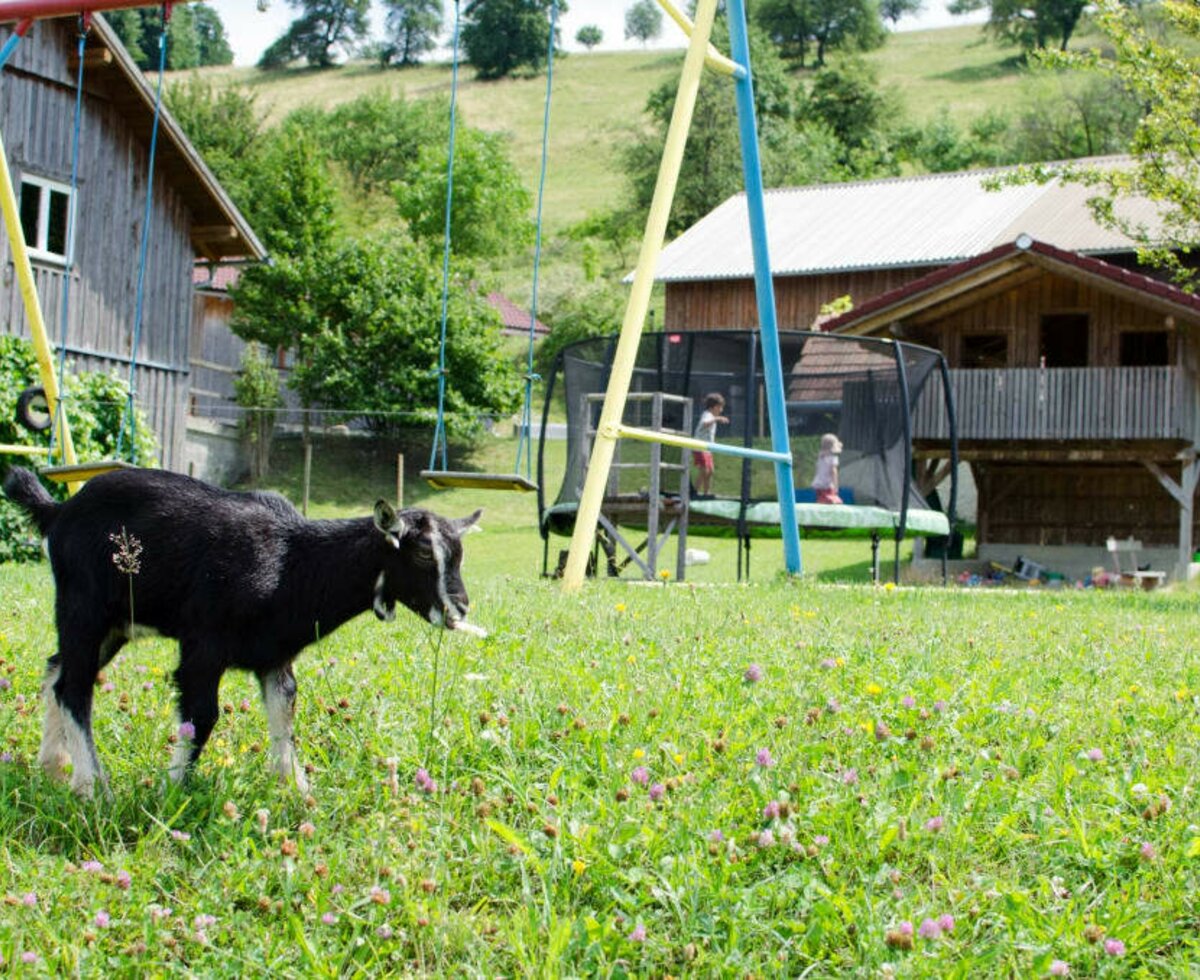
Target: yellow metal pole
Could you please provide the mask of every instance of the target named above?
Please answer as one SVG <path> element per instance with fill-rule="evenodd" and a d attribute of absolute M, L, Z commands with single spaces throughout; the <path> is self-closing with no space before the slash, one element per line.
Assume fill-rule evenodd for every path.
<path fill-rule="evenodd" d="M 708 67 L 722 74 L 734 77 L 741 77 L 745 71 L 733 61 L 720 53 L 710 42 L 706 49 L 706 63 Z M 694 29 L 694 23 L 670 0 L 658 0 L 659 5 L 676 23 L 689 39 Z"/>
<path fill-rule="evenodd" d="M 718 0 L 699 0 L 651 206 L 647 220 L 638 261 L 617 347 L 563 577 L 563 590 L 577 591 L 582 585 L 615 449 L 641 334 L 649 305 L 654 275 L 664 239 L 700 83 Z"/>
<path fill-rule="evenodd" d="M 45 393 L 49 411 L 56 424 L 55 438 L 62 450 L 64 463 L 74 466 L 77 462 L 70 429 L 64 412 L 56 411 L 60 396 L 51 349 L 20 221 L 18 207 L 4 145 L 0 137 L 0 205 L 18 282 L 24 305 L 37 360 L 41 382 Z M 71 483 L 68 487 L 73 494 L 81 484 Z M 64 273 L 69 275 L 72 270 L 66 269 Z"/>

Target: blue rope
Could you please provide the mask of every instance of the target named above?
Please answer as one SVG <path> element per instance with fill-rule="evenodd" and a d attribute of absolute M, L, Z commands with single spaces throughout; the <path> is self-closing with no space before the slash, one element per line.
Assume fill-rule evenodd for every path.
<path fill-rule="evenodd" d="M 167 53 L 167 35 L 169 23 L 169 4 L 164 4 L 162 11 L 162 27 L 159 39 L 159 69 L 148 164 L 147 188 L 143 219 L 136 293 L 136 303 L 130 362 L 127 405 L 125 418 L 118 439 L 117 455 L 121 455 L 126 429 L 129 434 L 129 456 L 132 463 L 137 463 L 137 430 L 136 409 L 138 353 L 140 345 L 144 316 L 145 277 L 150 233 L 150 224 L 153 212 L 153 193 L 156 157 Z"/>
<path fill-rule="evenodd" d="M 81 18 L 77 49 L 78 62 L 73 125 L 71 174 L 68 208 L 66 250 L 60 314 L 60 330 L 57 371 L 59 395 L 55 408 L 55 419 L 50 431 L 48 462 L 54 464 L 56 447 L 55 438 L 64 417 L 66 359 L 68 338 L 71 279 L 75 263 L 77 202 L 82 116 L 82 103 L 86 41 L 90 29 Z"/>
<path fill-rule="evenodd" d="M 439 351 L 437 374 L 438 388 L 437 420 L 429 466 L 430 470 L 437 469 L 440 454 L 442 471 L 448 469 L 445 416 L 447 324 L 450 275 L 451 237 L 451 216 L 456 135 L 457 94 L 459 66 L 460 0 L 455 0 L 452 48 L 452 81 L 450 101 L 449 137 L 445 213 Z"/>
<path fill-rule="evenodd" d="M 547 172 L 549 131 L 558 7 L 558 0 L 551 0 L 550 28 L 547 49 L 547 79 L 545 96 L 540 170 L 537 201 L 535 244 L 526 372 L 520 434 L 518 444 L 515 471 L 520 474 L 523 454 L 525 465 L 525 476 L 531 479 L 532 469 L 532 451 L 531 444 L 533 383 L 541 377 L 534 372 L 534 350 L 537 319 L 539 278 L 542 243 L 544 193 Z"/>

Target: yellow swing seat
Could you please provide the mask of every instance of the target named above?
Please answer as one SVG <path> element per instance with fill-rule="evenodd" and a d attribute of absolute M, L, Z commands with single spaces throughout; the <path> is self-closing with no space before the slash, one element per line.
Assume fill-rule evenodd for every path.
<path fill-rule="evenodd" d="M 420 475 L 435 489 L 446 489 L 457 488 L 491 490 L 507 490 L 525 492 L 536 492 L 538 488 L 537 484 L 518 474 L 496 474 L 461 471 L 423 470 Z"/>
<path fill-rule="evenodd" d="M 96 476 L 119 469 L 137 469 L 135 465 L 117 460 L 99 460 L 101 461 L 39 468 L 39 474 L 55 483 L 82 483 Z"/>

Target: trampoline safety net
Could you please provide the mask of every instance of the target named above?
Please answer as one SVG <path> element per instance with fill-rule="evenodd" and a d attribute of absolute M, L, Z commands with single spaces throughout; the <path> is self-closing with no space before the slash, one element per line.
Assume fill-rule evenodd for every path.
<path fill-rule="evenodd" d="M 912 468 L 911 443 L 914 433 L 953 443 L 953 410 L 944 387 L 941 354 L 935 350 L 898 341 L 782 330 L 780 338 L 788 428 L 798 500 L 811 499 L 811 485 L 823 434 L 834 433 L 840 441 L 840 486 L 846 504 L 877 506 L 897 512 L 927 508 Z M 707 394 L 721 394 L 729 423 L 717 426 L 717 441 L 771 449 L 766 393 L 757 330 L 720 330 L 642 335 L 623 420 L 626 425 L 694 434 Z M 576 342 L 561 353 L 548 386 L 542 433 L 552 415 L 567 418 L 566 468 L 556 499 L 539 496 L 543 532 L 569 533 L 581 494 L 618 338 L 608 337 Z M 662 464 L 690 466 L 690 452 L 620 439 L 605 498 L 646 496 L 651 453 L 660 450 Z M 715 497 L 746 502 L 777 500 L 773 464 L 717 455 L 712 490 Z M 660 494 L 679 493 L 684 472 L 674 468 L 660 477 Z M 539 485 L 552 491 L 555 474 L 539 473 Z"/>

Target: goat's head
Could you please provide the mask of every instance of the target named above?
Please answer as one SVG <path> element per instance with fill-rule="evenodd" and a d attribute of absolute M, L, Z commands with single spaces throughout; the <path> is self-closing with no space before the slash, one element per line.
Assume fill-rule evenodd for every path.
<path fill-rule="evenodd" d="M 461 577 L 461 567 L 463 558 L 462 535 L 475 526 L 482 512 L 478 511 L 466 518 L 451 520 L 421 509 L 398 512 L 381 499 L 375 506 L 374 523 L 385 539 L 385 553 L 383 569 L 376 583 L 373 608 L 378 619 L 387 620 L 394 618 L 394 606 L 397 601 L 428 622 L 450 629 L 464 627 L 470 600 Z"/>

